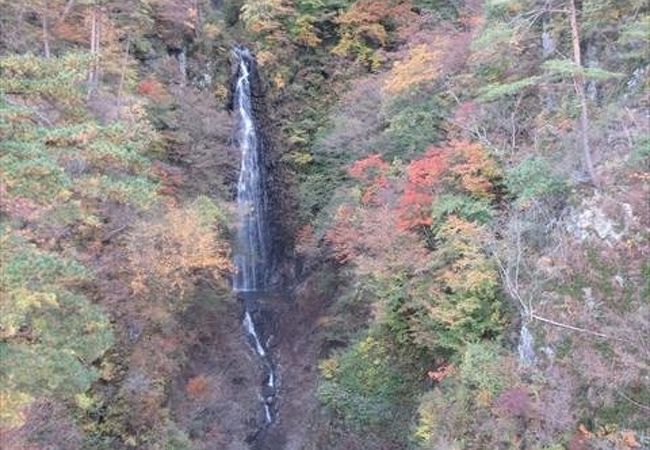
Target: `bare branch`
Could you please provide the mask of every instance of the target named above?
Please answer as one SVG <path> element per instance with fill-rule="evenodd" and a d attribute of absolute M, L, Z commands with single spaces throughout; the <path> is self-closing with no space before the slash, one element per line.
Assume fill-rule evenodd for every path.
<path fill-rule="evenodd" d="M 63 22 L 64 21 L 71 10 L 74 4 L 75 0 L 69 0 L 66 5 L 64 9 L 60 15 L 58 19 L 59 24 Z"/>
<path fill-rule="evenodd" d="M 26 105 L 13 101 L 9 98 L 5 97 L 6 102 L 13 106 L 17 106 L 26 108 L 30 110 L 40 121 L 32 119 L 33 120 L 40 125 L 45 125 L 49 127 L 53 127 L 53 123 L 44 115 L 38 111 L 34 107 L 30 107 Z M 18 93 L 15 94 L 19 95 Z"/>
<path fill-rule="evenodd" d="M 624 339 L 614 337 L 598 332 L 566 324 L 549 319 L 539 316 L 535 313 L 531 313 L 529 317 L 536 320 L 562 328 L 568 329 L 573 331 L 580 332 L 604 338 L 617 340 L 624 341 Z"/>
<path fill-rule="evenodd" d="M 622 392 L 618 391 L 617 392 L 618 396 L 619 395 L 623 398 L 641 409 L 648 411 L 650 411 L 650 406 L 645 405 L 629 397 Z"/>

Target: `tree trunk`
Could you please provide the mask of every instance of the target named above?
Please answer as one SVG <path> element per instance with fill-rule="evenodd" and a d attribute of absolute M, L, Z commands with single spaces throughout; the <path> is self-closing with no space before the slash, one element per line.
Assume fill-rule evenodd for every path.
<path fill-rule="evenodd" d="M 64 21 L 74 5 L 75 0 L 68 0 L 68 1 L 64 9 L 60 15 L 58 19 L 58 23 L 62 23 Z"/>
<path fill-rule="evenodd" d="M 573 77 L 574 88 L 580 102 L 581 110 L 580 127 L 584 164 L 591 181 L 594 186 L 598 186 L 598 182 L 593 165 L 591 149 L 589 141 L 589 124 L 588 105 L 586 96 L 584 75 L 582 69 L 580 42 L 580 37 L 577 19 L 575 0 L 568 0 L 573 49 L 573 57 L 577 70 Z"/>
<path fill-rule="evenodd" d="M 179 67 L 180 77 L 180 85 L 184 88 L 187 84 L 187 60 L 186 49 L 184 45 L 182 46 L 181 52 L 178 56 Z"/>
<path fill-rule="evenodd" d="M 118 87 L 116 107 L 117 111 L 116 115 L 118 121 L 121 115 L 122 99 L 124 84 L 126 73 L 128 61 L 129 53 L 130 42 L 130 38 L 127 37 L 126 41 L 124 57 L 123 62 L 121 69 L 120 79 Z"/>
<path fill-rule="evenodd" d="M 48 19 L 48 8 L 49 6 L 47 1 L 43 2 L 42 21 L 42 28 L 43 40 L 44 54 L 45 58 L 50 58 L 50 44 L 49 40 Z"/>
<path fill-rule="evenodd" d="M 200 38 L 200 31 L 202 27 L 202 20 L 200 6 L 199 0 L 194 0 L 194 6 L 196 13 L 195 25 L 194 34 L 196 39 Z"/>
<path fill-rule="evenodd" d="M 101 33 L 101 11 L 97 10 L 96 17 L 95 49 L 96 56 L 95 60 L 94 89 L 97 89 L 101 75 L 101 68 L 99 58 L 101 51 L 100 47 Z"/>
<path fill-rule="evenodd" d="M 90 53 L 94 59 L 95 51 L 95 46 L 96 24 L 96 10 L 93 8 L 91 22 L 90 47 Z M 89 69 L 88 78 L 88 90 L 87 97 L 89 98 L 91 97 L 94 79 L 94 61 L 92 61 Z"/>
<path fill-rule="evenodd" d="M 90 98 L 97 85 L 98 79 L 98 63 L 97 59 L 99 54 L 100 32 L 99 12 L 96 6 L 92 9 L 90 43 L 90 52 L 93 58 L 90 68 L 88 78 L 88 98 Z"/>

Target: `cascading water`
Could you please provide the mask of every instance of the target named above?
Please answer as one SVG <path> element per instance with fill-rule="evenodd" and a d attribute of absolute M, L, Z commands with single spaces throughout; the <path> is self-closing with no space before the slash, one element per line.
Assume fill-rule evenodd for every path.
<path fill-rule="evenodd" d="M 260 393 L 266 424 L 271 424 L 275 417 L 274 404 L 277 391 L 276 384 L 276 376 L 273 365 L 253 319 L 253 311 L 260 294 L 265 289 L 269 257 L 269 239 L 264 186 L 263 142 L 259 137 L 259 129 L 256 121 L 252 85 L 255 68 L 255 60 L 247 48 L 236 47 L 233 52 L 237 66 L 233 108 L 237 115 L 236 143 L 241 152 L 241 165 L 237 188 L 237 201 L 239 225 L 234 260 L 236 271 L 233 280 L 233 288 L 244 301 L 245 308 L 243 324 L 249 342 L 261 361 L 266 373 L 263 389 Z"/>
<path fill-rule="evenodd" d="M 236 272 L 233 283 L 235 292 L 257 291 L 264 287 L 268 248 L 268 234 L 267 230 L 263 170 L 261 162 L 261 145 L 254 115 L 251 84 L 251 72 L 254 68 L 254 59 L 247 49 L 238 47 L 234 51 L 238 64 L 238 75 L 235 90 L 235 105 L 238 116 L 238 124 L 237 143 L 241 152 L 241 166 L 237 188 L 237 201 L 239 218 L 238 247 L 235 257 Z"/>

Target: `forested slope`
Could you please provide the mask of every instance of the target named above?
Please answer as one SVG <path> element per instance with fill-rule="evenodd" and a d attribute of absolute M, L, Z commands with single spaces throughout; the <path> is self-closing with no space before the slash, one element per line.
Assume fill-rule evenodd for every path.
<path fill-rule="evenodd" d="M 393 449 L 632 449 L 650 446 L 650 263 L 650 139 L 648 135 L 648 4 L 639 0 L 356 0 L 194 0 L 0 1 L 0 223 L 2 259 L 0 318 L 0 441 L 10 449 L 216 448 Z M 280 364 L 279 419 L 267 440 L 255 440 L 258 383 L 239 325 L 240 306 L 230 291 L 230 247 L 236 223 L 233 205 L 240 156 L 232 144 L 230 48 L 236 43 L 248 45 L 257 57 L 265 103 L 263 123 L 269 142 L 277 256 L 275 280 L 283 288 L 275 303 L 273 352 Z"/>

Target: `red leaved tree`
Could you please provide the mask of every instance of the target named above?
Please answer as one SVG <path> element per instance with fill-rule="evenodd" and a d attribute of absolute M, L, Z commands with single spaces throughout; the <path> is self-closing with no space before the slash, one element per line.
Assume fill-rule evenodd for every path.
<path fill-rule="evenodd" d="M 448 148 L 431 147 L 422 158 L 412 161 L 407 168 L 407 178 L 403 193 L 398 206 L 399 227 L 404 230 L 411 230 L 431 224 L 431 206 L 433 201 L 435 188 L 440 182 L 448 166 Z"/>
<path fill-rule="evenodd" d="M 335 258 L 342 263 L 354 262 L 358 275 L 369 275 L 379 278 L 391 276 L 397 273 L 418 271 L 425 266 L 428 252 L 419 236 L 415 233 L 399 229 L 397 224 L 398 220 L 395 210 L 385 205 L 352 207 L 348 205 L 339 208 L 333 225 L 327 233 L 325 237 L 332 247 Z"/>
<path fill-rule="evenodd" d="M 372 204 L 377 202 L 376 195 L 380 189 L 388 187 L 388 181 L 387 174 L 391 166 L 382 159 L 381 155 L 375 154 L 357 161 L 348 169 L 348 174 L 355 179 L 361 181 L 363 191 L 361 200 L 363 204 Z"/>
<path fill-rule="evenodd" d="M 431 147 L 422 158 L 412 161 L 407 168 L 407 178 L 398 207 L 399 225 L 403 230 L 412 230 L 430 225 L 432 221 L 431 214 L 431 208 L 436 192 L 444 189 L 476 197 L 492 197 L 493 181 L 498 175 L 497 166 L 486 150 L 481 144 L 464 140 L 453 140 L 441 147 Z"/>

